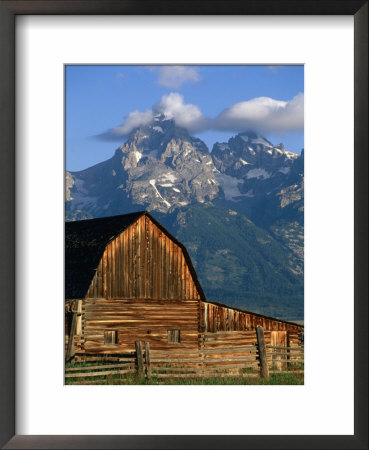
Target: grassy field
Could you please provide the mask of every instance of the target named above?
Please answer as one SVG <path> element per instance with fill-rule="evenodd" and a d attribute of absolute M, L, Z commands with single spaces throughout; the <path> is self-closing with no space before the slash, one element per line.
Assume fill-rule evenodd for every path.
<path fill-rule="evenodd" d="M 268 379 L 263 379 L 259 377 L 236 377 L 238 376 L 203 378 L 199 377 L 193 378 L 170 378 L 162 379 L 154 376 L 148 379 L 146 377 L 135 374 L 123 375 L 111 375 L 81 378 L 69 378 L 65 379 L 65 385 L 164 385 L 252 385 L 304 385 L 304 375 L 300 373 L 292 373 L 272 373 Z"/>

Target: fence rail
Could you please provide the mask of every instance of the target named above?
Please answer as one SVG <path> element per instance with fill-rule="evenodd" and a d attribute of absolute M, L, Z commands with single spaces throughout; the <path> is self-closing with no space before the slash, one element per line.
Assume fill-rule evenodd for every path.
<path fill-rule="evenodd" d="M 304 347 L 295 335 L 286 339 L 286 332 L 282 331 L 274 332 L 265 332 L 261 326 L 251 331 L 234 332 L 202 333 L 199 349 L 170 349 L 162 350 L 151 348 L 149 342 L 136 341 L 134 350 L 127 354 L 96 355 L 76 354 L 76 360 L 102 364 L 97 365 L 66 368 L 65 378 L 99 377 L 109 375 L 123 375 L 139 373 L 143 377 L 168 378 L 213 377 L 260 377 L 268 378 L 270 373 L 283 372 L 303 373 Z"/>
<path fill-rule="evenodd" d="M 73 367 L 69 367 L 65 369 L 65 378 L 77 378 L 94 377 L 98 377 L 110 375 L 115 375 L 119 374 L 121 375 L 132 374 L 136 373 L 136 367 L 135 362 L 126 361 L 128 362 L 117 364 L 110 364 L 87 366 Z"/>

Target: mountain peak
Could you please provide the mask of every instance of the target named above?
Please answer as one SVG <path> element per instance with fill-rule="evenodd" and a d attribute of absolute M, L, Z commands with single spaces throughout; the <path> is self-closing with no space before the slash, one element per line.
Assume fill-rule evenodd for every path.
<path fill-rule="evenodd" d="M 258 133 L 251 131 L 247 132 L 243 132 L 238 134 L 235 138 L 236 139 L 241 139 L 249 145 L 259 145 L 263 147 L 273 148 L 273 144 L 268 140 L 264 137 Z"/>
<path fill-rule="evenodd" d="M 246 136 L 251 139 L 256 139 L 262 137 L 262 136 L 254 131 L 243 131 L 245 132 L 241 132 L 237 135 L 242 136 Z"/>
<path fill-rule="evenodd" d="M 154 115 L 153 120 L 154 123 L 160 122 L 164 122 L 169 121 L 174 122 L 174 118 L 172 116 L 166 115 L 163 113 L 158 113 Z"/>
<path fill-rule="evenodd" d="M 126 142 L 135 142 L 137 146 L 141 144 L 147 147 L 152 147 L 153 145 L 158 148 L 161 142 L 165 144 L 172 139 L 180 139 L 184 141 L 190 141 L 195 138 L 191 137 L 186 129 L 178 126 L 177 125 L 174 118 L 159 112 L 153 118 L 151 122 L 147 124 L 139 126 L 132 130 Z"/>

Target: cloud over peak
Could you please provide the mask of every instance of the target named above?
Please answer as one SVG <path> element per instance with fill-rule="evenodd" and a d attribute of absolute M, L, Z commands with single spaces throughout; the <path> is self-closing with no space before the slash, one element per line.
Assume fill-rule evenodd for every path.
<path fill-rule="evenodd" d="M 129 134 L 132 130 L 141 126 L 148 125 L 153 119 L 153 111 L 149 110 L 141 112 L 137 110 L 130 113 L 126 116 L 122 125 L 113 128 L 106 133 L 108 135 L 110 134 L 112 138 L 117 137 L 125 136 Z"/>
<path fill-rule="evenodd" d="M 304 95 L 300 93 L 289 101 L 281 101 L 266 97 L 260 97 L 234 104 L 222 111 L 215 119 L 215 128 L 219 130 L 230 131 L 250 130 L 262 132 L 281 132 L 302 130 L 304 121 Z"/>
<path fill-rule="evenodd" d="M 141 112 L 136 110 L 126 116 L 122 125 L 113 128 L 100 137 L 110 139 L 117 139 L 128 135 L 131 131 L 140 126 L 148 125 L 153 121 L 154 115 L 160 113 L 169 119 L 174 119 L 177 125 L 187 129 L 191 134 L 207 130 L 228 131 L 232 132 L 253 131 L 261 133 L 282 133 L 293 131 L 302 130 L 304 122 L 304 96 L 301 92 L 289 101 L 276 100 L 268 97 L 260 97 L 236 103 L 224 109 L 214 118 L 205 117 L 198 106 L 193 104 L 186 104 L 183 95 L 173 92 L 164 96 L 149 110 Z"/>
<path fill-rule="evenodd" d="M 171 93 L 167 95 L 164 95 L 158 103 L 154 105 L 153 109 L 155 113 L 163 113 L 167 118 L 174 119 L 177 125 L 187 129 L 192 132 L 196 131 L 200 131 L 206 128 L 206 120 L 198 106 L 191 104 L 185 104 L 183 96 L 178 93 Z"/>

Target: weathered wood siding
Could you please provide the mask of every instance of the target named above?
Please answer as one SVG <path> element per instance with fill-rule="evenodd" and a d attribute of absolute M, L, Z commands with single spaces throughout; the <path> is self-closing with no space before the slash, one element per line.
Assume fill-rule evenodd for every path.
<path fill-rule="evenodd" d="M 204 332 L 237 331 L 243 331 L 255 329 L 258 326 L 263 327 L 265 331 L 281 331 L 292 330 L 296 332 L 302 328 L 296 325 L 274 319 L 270 319 L 260 315 L 239 311 L 229 307 L 201 301 L 200 304 L 200 330 Z"/>
<path fill-rule="evenodd" d="M 121 298 L 130 299 L 134 298 L 149 299 L 199 299 L 200 296 L 181 248 L 172 240 L 146 216 L 142 216 L 133 224 L 109 243 L 106 247 L 86 296 L 88 298 Z"/>
<path fill-rule="evenodd" d="M 102 299 L 85 299 L 82 306 L 83 316 L 82 330 L 83 338 L 82 351 L 89 353 L 129 353 L 135 350 L 135 341 L 144 341 L 149 342 L 152 349 L 164 350 L 169 349 L 198 349 L 201 338 L 198 332 L 199 300 L 162 300 L 132 299 Z M 117 331 L 117 344 L 105 344 L 104 339 L 104 334 L 106 330 Z M 180 330 L 180 343 L 169 343 L 168 331 Z"/>

